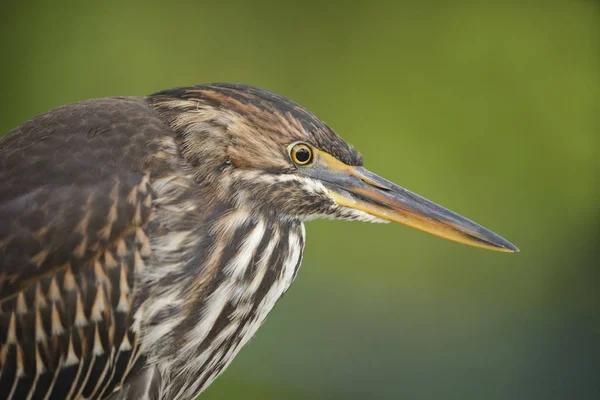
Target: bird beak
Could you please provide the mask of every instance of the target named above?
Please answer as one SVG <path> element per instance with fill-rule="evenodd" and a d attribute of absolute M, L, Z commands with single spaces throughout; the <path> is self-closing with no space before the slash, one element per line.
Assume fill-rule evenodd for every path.
<path fill-rule="evenodd" d="M 519 252 L 518 248 L 500 236 L 462 216 L 380 177 L 362 167 L 346 165 L 327 153 L 315 149 L 315 159 L 311 168 L 304 169 L 307 174 L 324 182 L 334 200 L 341 206 L 359 210 L 384 220 L 401 223 L 443 238 L 469 245 L 486 249 L 505 252 Z"/>

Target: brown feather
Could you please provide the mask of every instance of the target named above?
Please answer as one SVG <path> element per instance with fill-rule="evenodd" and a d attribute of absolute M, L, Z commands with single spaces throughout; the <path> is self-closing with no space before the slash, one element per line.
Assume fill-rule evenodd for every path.
<path fill-rule="evenodd" d="M 296 103 L 262 89 L 236 84 L 213 84 L 168 90 L 143 98 L 117 98 L 90 100 L 54 109 L 27 122 L 0 139 L 0 275 L 0 398 L 139 399 L 191 399 L 207 387 L 228 365 L 242 346 L 247 342 L 294 279 L 302 259 L 304 240 L 303 217 L 330 213 L 332 199 L 305 188 L 309 182 L 294 175 L 296 169 L 289 159 L 288 146 L 295 141 L 305 141 L 350 165 L 362 165 L 362 157 L 320 120 Z"/>

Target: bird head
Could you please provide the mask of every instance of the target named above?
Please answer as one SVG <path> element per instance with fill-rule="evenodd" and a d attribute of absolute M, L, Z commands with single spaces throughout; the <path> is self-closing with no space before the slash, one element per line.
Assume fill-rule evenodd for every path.
<path fill-rule="evenodd" d="M 462 216 L 405 189 L 365 169 L 361 155 L 318 118 L 301 106 L 279 95 L 252 86 L 232 84 L 211 84 L 167 90 L 152 95 L 148 98 L 176 132 L 178 148 L 199 184 L 210 186 L 215 196 L 232 199 L 237 206 L 243 206 L 284 219 L 308 220 L 320 217 L 375 222 L 397 222 L 454 241 L 482 248 L 513 253 L 519 250 L 505 239 Z"/>

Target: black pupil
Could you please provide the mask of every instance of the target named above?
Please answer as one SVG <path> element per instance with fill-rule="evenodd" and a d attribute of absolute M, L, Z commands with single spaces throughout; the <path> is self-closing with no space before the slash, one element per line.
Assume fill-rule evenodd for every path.
<path fill-rule="evenodd" d="M 310 157 L 310 155 L 309 151 L 305 148 L 301 148 L 296 151 L 296 158 L 299 162 L 303 163 L 308 161 Z"/>

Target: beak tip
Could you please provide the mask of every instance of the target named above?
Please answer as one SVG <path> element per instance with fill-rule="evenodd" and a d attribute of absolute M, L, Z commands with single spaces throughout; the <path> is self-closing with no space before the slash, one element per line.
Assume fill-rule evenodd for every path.
<path fill-rule="evenodd" d="M 503 241 L 500 245 L 501 249 L 506 252 L 511 253 L 516 253 L 520 252 L 520 249 L 508 241 L 507 240 L 503 240 Z"/>
<path fill-rule="evenodd" d="M 520 252 L 520 249 L 517 247 L 513 245 L 510 246 L 513 246 L 509 249 L 513 251 L 512 252 L 516 253 Z"/>

